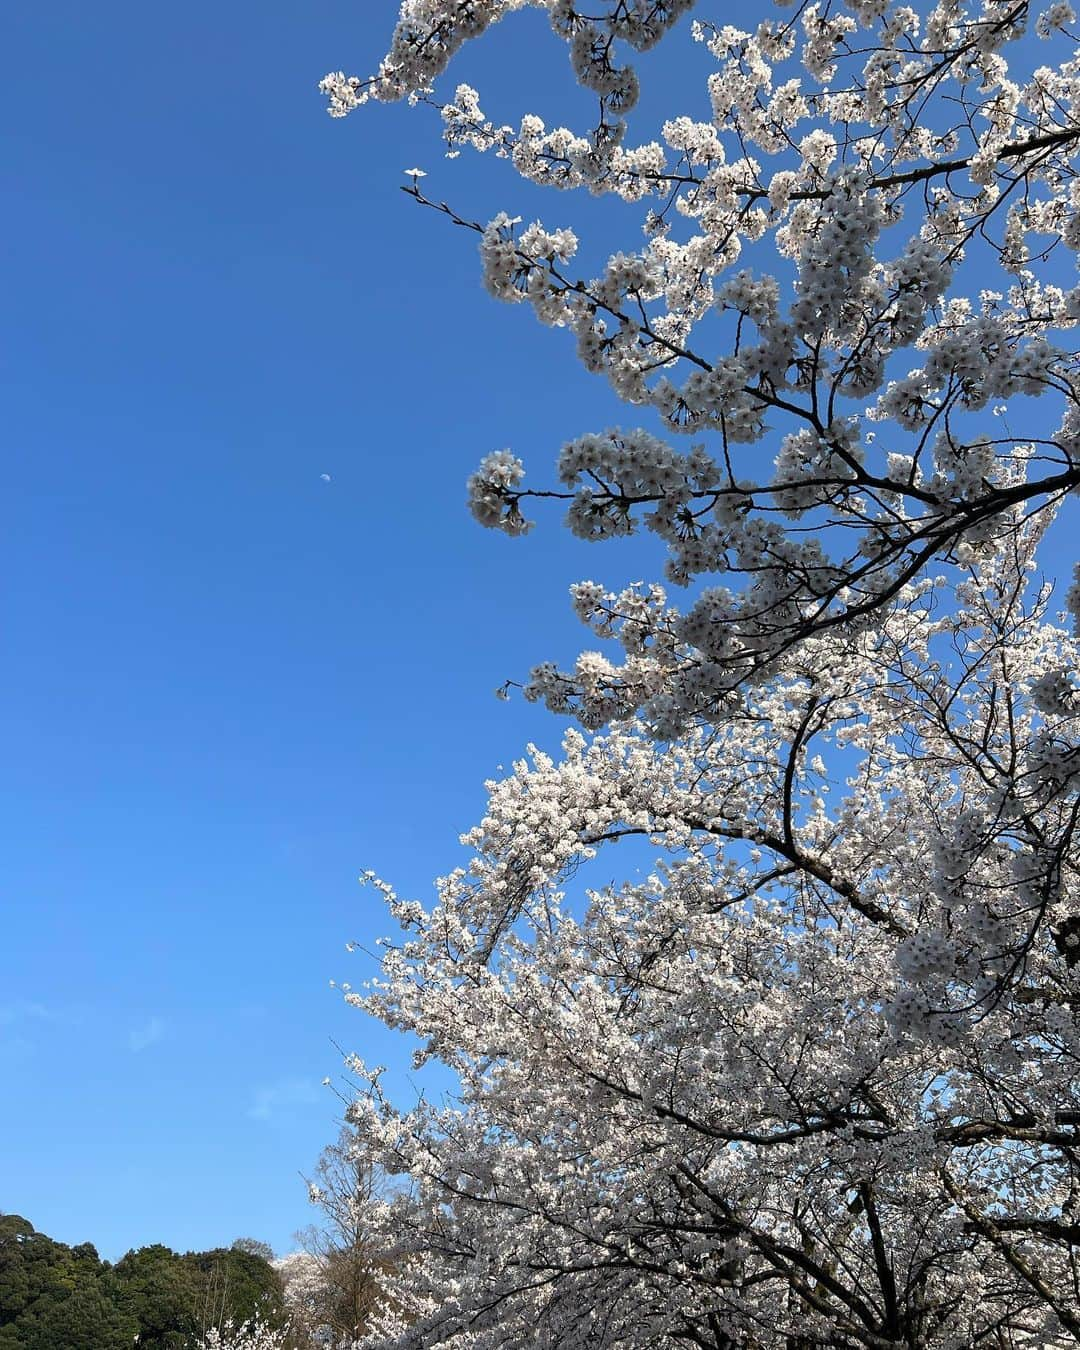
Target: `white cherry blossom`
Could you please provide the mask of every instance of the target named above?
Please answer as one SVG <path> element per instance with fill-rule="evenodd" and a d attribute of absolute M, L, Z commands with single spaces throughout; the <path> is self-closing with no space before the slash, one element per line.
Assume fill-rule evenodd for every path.
<path fill-rule="evenodd" d="M 576 271 L 577 233 L 504 213 L 484 225 L 421 193 L 417 175 L 405 191 L 479 234 L 484 282 L 496 298 L 531 306 L 543 324 L 569 330 L 585 368 L 605 376 L 627 404 L 653 410 L 673 437 L 690 437 L 715 468 L 706 487 L 670 476 L 679 453 L 652 433 L 618 432 L 637 452 L 647 492 L 598 473 L 565 490 L 572 530 L 596 541 L 629 532 L 643 515 L 669 552 L 668 579 L 681 586 L 718 571 L 730 579 L 730 599 L 713 620 L 726 631 L 714 674 L 721 690 L 765 670 L 802 635 L 857 623 L 935 559 L 962 561 L 1004 527 L 1017 500 L 1037 509 L 1080 487 L 1077 442 L 1077 355 L 1066 342 L 1080 317 L 1080 289 L 1069 277 L 1080 242 L 1076 158 L 1080 142 L 1080 74 L 1070 6 L 952 0 L 908 6 L 870 0 L 757 7 L 721 23 L 692 0 L 606 0 L 587 8 L 572 0 L 405 0 L 388 52 L 371 78 L 330 74 L 322 85 L 338 117 L 373 98 L 436 105 L 449 151 L 492 153 L 529 182 L 641 203 L 645 240 L 623 235 L 625 212 L 613 217 L 610 261 L 597 275 Z M 573 78 L 599 99 L 594 125 L 552 126 L 528 109 L 506 124 L 488 118 L 480 91 L 462 82 L 440 91 L 458 50 L 526 7 L 547 12 L 555 40 L 566 44 Z M 634 140 L 638 52 L 689 39 L 705 46 L 715 66 L 696 95 L 691 80 L 672 94 L 669 116 Z M 469 487 L 473 511 L 489 526 L 522 534 L 526 499 L 547 487 L 485 478 L 483 466 Z M 986 432 L 984 410 L 1005 401 L 1011 409 L 1008 434 Z M 636 702 L 629 685 L 617 703 Z"/>
<path fill-rule="evenodd" d="M 931 1350 L 999 1344 L 1038 1350 L 1075 1344 L 1080 1332 L 1075 1256 L 1080 1236 L 1080 887 L 1080 708 L 1067 677 L 1080 658 L 1076 640 L 1047 620 L 1049 593 L 1030 581 L 1037 531 L 1024 525 L 970 570 L 949 607 L 936 583 L 911 583 L 858 634 L 807 638 L 751 689 L 729 694 L 722 714 L 664 744 L 629 720 L 592 735 L 568 732 L 560 758 L 534 749 L 489 789 L 486 815 L 463 839 L 472 858 L 440 881 L 433 908 L 383 892 L 404 936 L 385 944 L 381 970 L 351 1001 L 419 1042 L 418 1064 L 434 1058 L 453 1070 L 460 1085 L 452 1098 L 401 1109 L 383 1093 L 376 1070 L 348 1115 L 373 1162 L 400 1181 L 369 1217 L 398 1276 L 366 1345 L 383 1347 L 676 1346 L 785 1350 L 793 1344 Z M 661 589 L 637 587 L 616 602 L 651 628 L 664 610 Z M 595 653 L 580 660 L 576 686 L 603 704 L 611 666 Z M 645 875 L 618 881 L 618 846 L 636 837 L 655 860 Z M 575 603 L 602 629 L 609 599 L 597 585 L 579 586 Z M 672 662 L 692 636 L 671 639 Z"/>
<path fill-rule="evenodd" d="M 554 485 L 533 478 L 512 448 L 485 455 L 468 485 L 469 509 L 482 524 L 520 536 L 545 498 L 562 499 L 573 534 L 594 542 L 645 530 L 660 544 L 667 584 L 579 582 L 571 601 L 591 640 L 569 669 L 541 661 L 522 692 L 576 722 L 557 757 L 534 749 L 489 791 L 465 864 L 440 880 L 434 905 L 403 899 L 373 877 L 399 927 L 368 987 L 344 994 L 456 1076 L 454 1092 L 406 1107 L 383 1091 L 381 1071 L 350 1061 L 365 1085 L 348 1115 L 374 1166 L 399 1180 L 368 1217 L 394 1279 L 366 1345 L 390 1350 L 704 1346 L 708 1350 L 1060 1350 L 1080 1342 L 1080 854 L 1080 648 L 1051 612 L 1052 588 L 1034 582 L 1038 541 L 1080 479 L 1076 256 L 1080 246 L 1080 67 L 1069 4 L 807 0 L 728 13 L 683 0 L 404 0 L 388 52 L 370 78 L 331 74 L 322 83 L 335 117 L 374 99 L 435 106 L 448 152 L 490 154 L 508 174 L 507 209 L 485 224 L 410 182 L 406 194 L 475 235 L 486 289 L 571 337 L 577 357 L 646 422 L 583 432 L 558 450 Z M 597 115 L 590 125 L 554 126 L 526 108 L 493 121 L 481 89 L 441 86 L 461 47 L 525 7 L 544 11 Z M 671 90 L 655 125 L 638 126 L 644 51 L 686 39 L 712 68 Z M 558 224 L 513 215 L 514 177 L 561 190 Z M 569 224 L 575 190 L 617 199 L 598 255 L 596 236 Z M 1080 619 L 1080 565 L 1061 603 Z"/>

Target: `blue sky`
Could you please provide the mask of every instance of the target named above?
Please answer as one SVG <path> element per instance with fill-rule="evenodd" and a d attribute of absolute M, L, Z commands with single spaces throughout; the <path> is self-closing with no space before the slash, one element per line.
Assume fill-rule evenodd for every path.
<path fill-rule="evenodd" d="M 330 122 L 314 84 L 330 67 L 365 72 L 377 59 L 397 11 L 395 0 L 190 4 L 179 10 L 121 0 L 96 9 L 60 0 L 17 8 L 7 18 L 2 146 L 18 206 L 6 219 L 8 351 L 2 368 L 6 509 L 1 531 L 4 773 L 0 785 L 4 920 L 0 945 L 0 1203 L 63 1241 L 93 1240 L 109 1259 L 150 1241 L 201 1249 L 250 1233 L 283 1250 L 310 1215 L 299 1175 L 336 1131 L 337 1100 L 319 1084 L 340 1069 L 333 1042 L 394 1067 L 390 1080 L 407 1092 L 406 1053 L 327 987 L 364 974 L 343 947 L 386 931 L 375 895 L 355 882 L 366 867 L 426 899 L 432 878 L 462 861 L 456 838 L 480 814 L 483 781 L 532 739 L 554 746 L 560 729 L 542 710 L 494 700 L 493 688 L 541 659 L 570 657 L 583 639 L 565 601 L 568 583 L 587 575 L 615 584 L 660 570 L 633 546 L 595 552 L 550 527 L 519 543 L 478 529 L 464 511 L 464 480 L 483 453 L 508 445 L 541 467 L 567 437 L 626 420 L 607 389 L 577 368 L 568 339 L 485 297 L 473 245 L 400 194 L 403 167 L 426 166 L 428 188 L 482 219 L 504 206 L 560 224 L 590 218 L 595 203 L 547 201 L 486 160 L 442 161 L 431 118 L 397 106 Z M 495 115 L 560 110 L 568 82 L 559 44 L 544 42 L 526 73 L 507 57 L 539 16 L 522 16 L 465 58 L 456 76 L 476 79 Z"/>
<path fill-rule="evenodd" d="M 401 169 L 419 162 L 462 204 L 484 216 L 503 201 L 485 163 L 443 163 L 430 118 L 395 107 L 334 124 L 314 86 L 327 68 L 371 66 L 397 12 L 391 0 L 158 7 L 126 0 L 93 9 L 63 0 L 15 9 L 7 18 L 3 152 L 18 209 L 8 213 L 4 390 L 3 663 L 3 931 L 0 949 L 0 1081 L 4 1086 L 0 1203 L 64 1241 L 93 1240 L 110 1259 L 149 1241 L 201 1248 L 251 1233 L 282 1249 L 311 1217 L 299 1176 L 335 1132 L 336 1100 L 318 1084 L 340 1066 L 331 1039 L 373 1060 L 404 1064 L 406 1056 L 327 987 L 359 973 L 343 944 L 386 931 L 373 894 L 355 881 L 370 866 L 415 895 L 462 859 L 456 837 L 480 813 L 482 781 L 533 737 L 552 743 L 559 729 L 541 710 L 494 700 L 494 687 L 540 659 L 577 650 L 565 587 L 602 561 L 552 528 L 521 544 L 478 529 L 464 511 L 464 480 L 482 454 L 508 444 L 545 462 L 566 437 L 617 418 L 611 396 L 577 369 L 566 341 L 483 295 L 473 247 L 400 194 Z M 496 85 L 508 83 L 494 49 L 488 66 Z"/>

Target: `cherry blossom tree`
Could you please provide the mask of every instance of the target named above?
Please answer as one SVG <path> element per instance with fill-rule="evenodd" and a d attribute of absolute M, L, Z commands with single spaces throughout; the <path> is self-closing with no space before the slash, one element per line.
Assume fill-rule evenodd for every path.
<path fill-rule="evenodd" d="M 1080 483 L 1077 353 L 1064 342 L 1080 314 L 1073 262 L 1080 240 L 1075 162 L 1080 141 L 1080 74 L 1068 0 L 1033 9 L 1025 0 L 944 0 L 936 6 L 853 0 L 748 6 L 746 29 L 706 17 L 688 0 L 405 0 L 389 52 L 370 79 L 331 74 L 321 84 L 337 117 L 374 98 L 436 105 L 450 151 L 489 151 L 533 183 L 641 204 L 644 242 L 625 239 L 596 276 L 573 271 L 580 240 L 571 228 L 521 223 L 505 213 L 482 225 L 423 195 L 417 170 L 407 191 L 478 234 L 485 282 L 499 299 L 532 306 L 541 322 L 571 330 L 579 358 L 632 406 L 653 410 L 669 436 L 609 428 L 562 447 L 556 488 L 526 488 L 523 465 L 509 450 L 487 455 L 470 484 L 471 509 L 482 523 L 520 535 L 531 498 L 565 497 L 570 529 L 588 540 L 628 534 L 642 523 L 667 545 L 667 577 L 678 585 L 724 573 L 684 614 L 592 588 L 578 598 L 583 613 L 607 629 L 629 627 L 634 640 L 626 663 L 608 670 L 534 671 L 527 693 L 592 724 L 637 713 L 664 731 L 711 708 L 712 692 L 760 671 L 805 635 L 860 623 L 937 557 L 964 562 L 1021 502 L 1031 509 L 1054 503 Z M 441 97 L 436 85 L 462 45 L 526 6 L 545 10 L 579 84 L 597 99 L 593 126 L 552 127 L 525 111 L 516 126 L 489 120 L 471 86 Z M 707 48 L 713 66 L 696 97 L 682 84 L 655 139 L 634 140 L 629 129 L 640 77 L 624 57 L 686 36 Z M 665 661 L 674 635 L 693 649 L 681 667 Z M 992 424 L 987 411 L 1006 406 L 1008 424 Z"/>
<path fill-rule="evenodd" d="M 349 1115 L 371 1158 L 412 1185 L 373 1209 L 369 1223 L 396 1264 L 399 1316 L 383 1315 L 368 1345 L 408 1347 L 614 1346 L 791 1347 L 1060 1347 L 1080 1341 L 1080 915 L 1076 895 L 1080 700 L 1068 675 L 1080 656 L 1075 639 L 1047 621 L 1048 588 L 1028 591 L 1034 535 L 1029 527 L 964 581 L 955 602 L 929 581 L 909 585 L 872 628 L 805 639 L 768 680 L 729 698 L 725 718 L 663 745 L 632 723 L 566 739 L 561 760 L 534 751 L 490 791 L 486 817 L 466 838 L 473 861 L 443 880 L 433 909 L 383 891 L 405 939 L 385 946 L 379 978 L 351 1001 L 409 1033 L 461 1080 L 454 1099 L 398 1110 L 373 1071 Z M 650 876 L 614 885 L 607 853 L 633 835 L 649 841 L 660 857 Z"/>
<path fill-rule="evenodd" d="M 382 1276 L 378 1249 L 373 1247 L 368 1230 L 368 1215 L 379 1193 L 381 1181 L 365 1149 L 350 1128 L 342 1127 L 336 1140 L 321 1152 L 313 1178 L 308 1179 L 309 1199 L 320 1209 L 320 1221 L 296 1234 L 304 1249 L 278 1267 L 295 1320 L 318 1332 L 328 1344 L 350 1343 L 368 1323 L 381 1295 Z"/>
<path fill-rule="evenodd" d="M 319 1257 L 305 1250 L 296 1250 L 277 1259 L 274 1266 L 282 1282 L 291 1338 L 297 1344 L 305 1348 L 330 1340 L 328 1322 L 325 1316 L 326 1292 L 322 1263 Z"/>
<path fill-rule="evenodd" d="M 499 216 L 486 225 L 425 194 L 416 169 L 405 191 L 477 237 L 488 290 L 573 333 L 579 357 L 650 423 L 583 435 L 560 450 L 556 486 L 533 489 L 511 450 L 487 455 L 468 485 L 480 523 L 523 535 L 532 500 L 564 498 L 573 533 L 597 541 L 647 528 L 666 549 L 666 583 L 573 588 L 575 611 L 618 655 L 584 652 L 572 670 L 537 666 L 524 692 L 580 722 L 555 758 L 535 750 L 490 790 L 486 817 L 465 839 L 472 861 L 442 880 L 430 909 L 376 881 L 405 937 L 386 943 L 376 980 L 350 998 L 457 1074 L 455 1095 L 402 1110 L 370 1069 L 349 1118 L 372 1164 L 403 1182 L 366 1215 L 394 1276 L 366 1344 L 389 1347 L 698 1346 L 719 1350 L 1054 1348 L 1080 1343 L 1080 903 L 1077 898 L 1080 733 L 1077 646 L 1036 572 L 1036 547 L 1080 477 L 1076 283 L 1080 66 L 1065 0 L 1038 12 L 1020 0 L 907 6 L 856 0 L 762 8 L 744 30 L 701 15 L 690 0 L 405 0 L 390 49 L 374 77 L 323 80 L 335 116 L 376 98 L 437 107 L 449 150 L 492 152 L 528 181 L 642 204 L 644 232 L 592 276 L 572 269 L 595 246 L 569 228 Z M 438 84 L 462 44 L 524 7 L 545 9 L 599 115 L 584 129 L 491 121 L 472 87 L 441 95 Z M 656 140 L 630 136 L 640 77 L 625 58 L 685 34 L 713 61 L 696 104 L 684 81 Z M 657 855 L 646 876 L 611 882 L 619 846 Z"/>

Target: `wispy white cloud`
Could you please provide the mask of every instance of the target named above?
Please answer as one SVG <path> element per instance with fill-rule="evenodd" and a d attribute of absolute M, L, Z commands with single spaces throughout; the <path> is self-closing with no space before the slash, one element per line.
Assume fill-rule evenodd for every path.
<path fill-rule="evenodd" d="M 165 1031 L 165 1024 L 162 1019 L 153 1015 L 146 1023 L 131 1030 L 128 1036 L 129 1049 L 134 1053 L 139 1053 L 162 1039 Z"/>
<path fill-rule="evenodd" d="M 69 1020 L 67 1013 L 32 1000 L 19 999 L 0 1005 L 0 1062 L 7 1067 L 29 1060 L 37 1053 L 36 1037 L 42 1027 L 61 1024 Z"/>
<path fill-rule="evenodd" d="M 311 1105 L 319 1100 L 319 1090 L 313 1081 L 305 1079 L 282 1079 L 270 1084 L 259 1087 L 254 1094 L 254 1099 L 247 1113 L 249 1118 L 257 1120 L 269 1120 L 280 1110 Z"/>
<path fill-rule="evenodd" d="M 11 1067 L 20 1064 L 33 1058 L 36 1052 L 36 1047 L 31 1041 L 19 1035 L 11 1035 L 0 1039 L 0 1065 Z"/>
<path fill-rule="evenodd" d="M 0 1027 L 7 1027 L 29 1021 L 50 1021 L 57 1020 L 57 1014 L 41 1003 L 23 1000 L 18 1000 L 12 1003 L 0 1005 Z"/>

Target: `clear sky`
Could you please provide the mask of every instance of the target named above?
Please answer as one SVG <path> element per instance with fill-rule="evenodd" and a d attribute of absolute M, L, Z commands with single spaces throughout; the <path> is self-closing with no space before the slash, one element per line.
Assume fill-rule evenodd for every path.
<path fill-rule="evenodd" d="M 331 67 L 366 73 L 380 55 L 398 7 L 394 0 L 240 1 L 173 6 L 60 0 L 13 7 L 5 18 L 3 153 L 7 174 L 3 452 L 0 873 L 0 1204 L 65 1242 L 92 1240 L 109 1259 L 150 1241 L 200 1249 L 250 1234 L 288 1251 L 293 1230 L 312 1219 L 298 1174 L 336 1132 L 337 1101 L 319 1082 L 340 1072 L 337 1044 L 394 1067 L 390 1082 L 407 1092 L 406 1054 L 327 986 L 364 975 L 344 942 L 371 943 L 387 923 L 356 875 L 372 867 L 403 891 L 428 899 L 431 879 L 463 861 L 456 836 L 481 814 L 482 782 L 533 738 L 553 746 L 560 728 L 544 711 L 494 700 L 493 688 L 543 658 L 569 658 L 583 639 L 565 601 L 568 583 L 587 575 L 615 584 L 660 571 L 624 546 L 597 554 L 551 527 L 519 543 L 478 529 L 464 511 L 464 480 L 482 454 L 507 445 L 542 467 L 566 438 L 627 419 L 603 384 L 579 371 L 568 338 L 486 298 L 479 284 L 474 242 L 404 198 L 402 168 L 427 167 L 426 188 L 482 219 L 501 207 L 576 224 L 596 207 L 539 196 L 491 161 L 442 161 L 432 117 L 397 106 L 331 122 L 314 85 Z M 560 43 L 531 45 L 528 69 L 507 57 L 543 20 L 523 14 L 465 58 L 455 74 L 478 82 L 494 116 L 547 110 L 571 88 Z"/>
<path fill-rule="evenodd" d="M 329 68 L 368 69 L 380 55 L 398 7 L 390 0 L 163 5 L 61 1 L 14 7 L 5 17 L 3 152 L 7 181 L 3 387 L 2 698 L 0 1005 L 0 1209 L 17 1211 L 61 1241 L 93 1240 L 107 1258 L 156 1240 L 184 1250 L 254 1234 L 282 1250 L 311 1215 L 298 1174 L 336 1132 L 336 1101 L 319 1083 L 341 1065 L 331 1041 L 393 1066 L 407 1057 L 327 986 L 360 974 L 345 940 L 369 942 L 388 925 L 356 876 L 369 867 L 426 899 L 432 879 L 463 860 L 456 836 L 480 814 L 483 781 L 534 737 L 552 744 L 559 729 L 542 711 L 492 697 L 502 679 L 578 649 L 565 586 L 582 575 L 629 578 L 554 527 L 520 544 L 478 529 L 464 510 L 464 480 L 482 454 L 509 444 L 545 464 L 566 437 L 618 420 L 606 388 L 578 371 L 567 339 L 488 299 L 479 284 L 475 245 L 401 195 L 402 168 L 425 164 L 437 189 L 485 218 L 506 202 L 512 175 L 468 159 L 445 163 L 431 116 L 396 107 L 333 123 L 314 85 Z M 506 87 L 509 77 L 493 44 L 484 87 Z"/>

